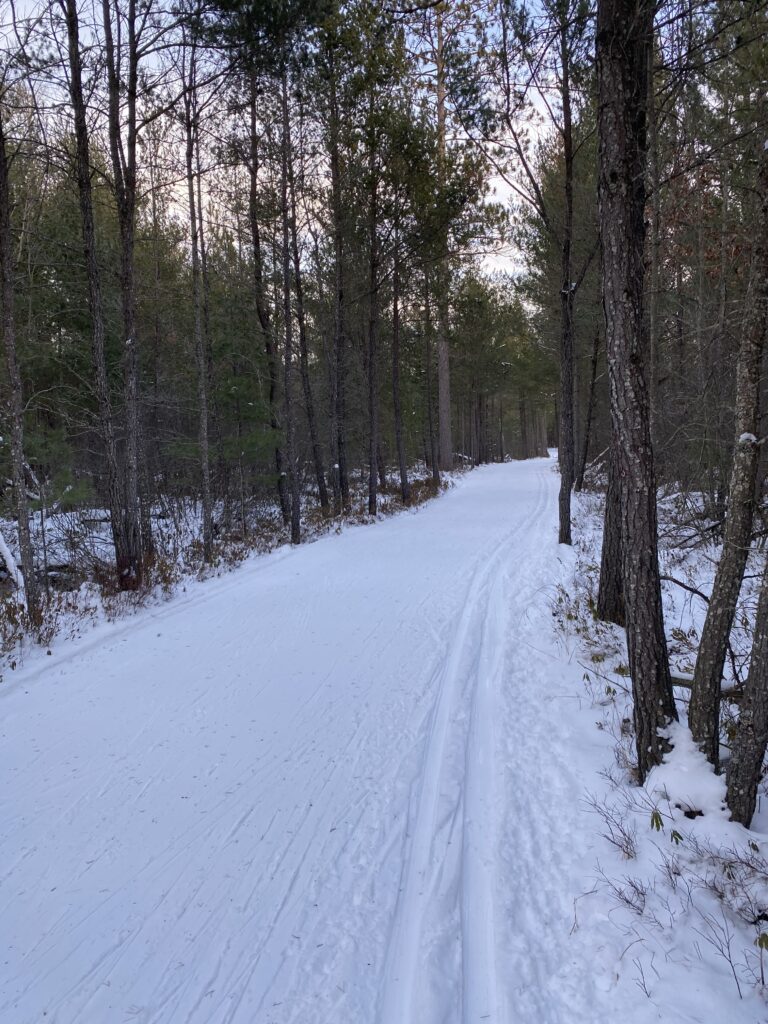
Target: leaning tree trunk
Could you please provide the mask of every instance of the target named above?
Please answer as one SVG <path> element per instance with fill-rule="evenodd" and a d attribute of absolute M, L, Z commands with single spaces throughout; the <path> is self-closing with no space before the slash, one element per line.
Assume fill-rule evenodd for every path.
<path fill-rule="evenodd" d="M 760 214 L 755 233 L 753 284 L 754 292 L 742 337 L 737 368 L 735 427 L 736 436 L 731 474 L 728 510 L 725 523 L 722 552 L 717 570 L 696 660 L 689 713 L 689 722 L 693 736 L 709 760 L 717 767 L 719 756 L 719 712 L 721 683 L 728 643 L 749 552 L 759 458 L 760 400 L 761 363 L 768 323 L 768 150 L 762 149 L 758 177 Z"/>
<path fill-rule="evenodd" d="M 676 715 L 663 622 L 658 560 L 656 485 L 650 434 L 648 393 L 644 369 L 644 335 L 643 326 L 645 167 L 648 48 L 652 43 L 654 0 L 597 0 L 597 42 L 599 162 L 599 216 L 603 263 L 603 290 L 613 429 L 619 456 L 622 556 L 629 664 L 632 681 L 639 779 L 642 783 L 649 769 L 660 761 L 667 746 L 662 731 Z"/>
<path fill-rule="evenodd" d="M 3 118 L 3 98 L 0 93 L 0 303 L 2 307 L 2 328 L 8 375 L 11 467 L 21 566 L 24 583 L 24 598 L 30 620 L 34 626 L 40 622 L 40 596 L 34 569 L 33 552 L 29 524 L 29 513 L 25 477 L 24 434 L 23 413 L 24 409 L 22 383 L 17 360 L 14 308 L 14 269 L 10 211 L 11 207 L 9 165 Z"/>

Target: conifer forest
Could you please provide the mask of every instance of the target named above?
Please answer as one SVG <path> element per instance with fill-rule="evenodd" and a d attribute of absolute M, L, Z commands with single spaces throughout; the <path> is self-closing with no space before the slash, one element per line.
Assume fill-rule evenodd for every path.
<path fill-rule="evenodd" d="M 0 960 L 0 1020 L 14 1024 L 479 1024 L 763 1022 L 768 1016 L 768 768 L 768 2 L 764 0 L 0 0 L 0 736 L 3 950 Z"/>

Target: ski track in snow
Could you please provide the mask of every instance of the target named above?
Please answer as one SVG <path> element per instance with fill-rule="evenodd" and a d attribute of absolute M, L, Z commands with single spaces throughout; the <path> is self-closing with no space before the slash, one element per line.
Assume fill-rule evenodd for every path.
<path fill-rule="evenodd" d="M 0 962 L 0 1021 L 7 1024 L 366 1024 L 567 1024 L 598 1019 L 589 971 L 568 962 L 581 788 L 567 765 L 568 721 L 557 705 L 549 653 L 536 650 L 552 621 L 548 605 L 557 579 L 556 477 L 550 460 L 479 469 L 446 496 L 417 513 L 326 539 L 282 557 L 251 564 L 189 598 L 149 612 L 20 675 L 0 698 L 2 753 L 0 908 L 5 949 Z"/>

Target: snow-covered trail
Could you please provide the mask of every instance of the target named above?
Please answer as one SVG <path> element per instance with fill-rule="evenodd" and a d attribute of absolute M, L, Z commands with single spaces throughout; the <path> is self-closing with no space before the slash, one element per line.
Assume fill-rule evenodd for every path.
<path fill-rule="evenodd" d="M 450 493 L 418 512 L 249 563 L 240 570 L 25 669 L 0 696 L 1 739 L 0 1018 L 4 1024 L 120 1024 L 473 1024 L 480 1021 L 549 1024 L 598 1019 L 586 970 L 568 970 L 566 943 L 571 922 L 580 788 L 567 769 L 568 715 L 549 706 L 556 699 L 546 635 L 558 569 L 555 523 L 557 478 L 549 459 L 478 469 Z"/>

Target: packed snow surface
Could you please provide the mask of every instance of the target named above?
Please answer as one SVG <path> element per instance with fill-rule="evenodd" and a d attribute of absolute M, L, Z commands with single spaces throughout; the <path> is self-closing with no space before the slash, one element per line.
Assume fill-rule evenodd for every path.
<path fill-rule="evenodd" d="M 600 903 L 581 913 L 578 898 L 590 889 L 599 837 L 582 798 L 608 748 L 579 692 L 580 673 L 553 641 L 551 600 L 572 554 L 556 545 L 556 476 L 550 459 L 477 470 L 425 509 L 252 561 L 227 577 L 192 586 L 176 600 L 57 649 L 7 676 L 0 697 L 2 744 L 0 903 L 0 1020 L 5 1024 L 391 1024 L 562 1024 L 667 1020 L 628 975 L 617 988 L 624 938 L 608 938 L 610 909 Z"/>

